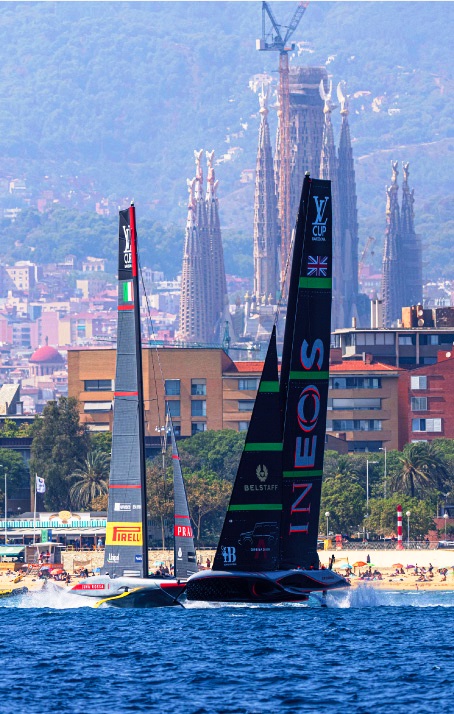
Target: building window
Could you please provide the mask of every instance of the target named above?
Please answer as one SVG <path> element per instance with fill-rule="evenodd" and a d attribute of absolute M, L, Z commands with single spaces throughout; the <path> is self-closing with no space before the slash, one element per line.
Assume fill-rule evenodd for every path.
<path fill-rule="evenodd" d="M 256 378 L 245 378 L 243 379 L 239 379 L 238 384 L 238 389 L 241 391 L 256 391 L 258 388 L 258 379 Z"/>
<path fill-rule="evenodd" d="M 373 377 L 331 377 L 329 381 L 329 387 L 332 389 L 377 389 L 381 388 L 381 378 Z"/>
<path fill-rule="evenodd" d="M 411 411 L 426 411 L 427 409 L 427 397 L 412 397 L 411 400 Z"/>
<path fill-rule="evenodd" d="M 440 417 L 435 419 L 412 419 L 412 431 L 415 432 L 438 432 L 438 433 L 442 431 L 442 421 Z"/>
<path fill-rule="evenodd" d="M 206 379 L 191 379 L 191 396 L 206 396 Z"/>
<path fill-rule="evenodd" d="M 167 401 L 166 399 L 166 409 L 172 418 L 173 417 L 180 417 L 180 400 L 175 400 Z"/>
<path fill-rule="evenodd" d="M 181 424 L 179 423 L 173 423 L 173 427 L 174 435 L 177 437 L 181 436 Z"/>
<path fill-rule="evenodd" d="M 180 380 L 165 380 L 165 395 L 168 396 L 179 396 L 180 394 Z"/>
<path fill-rule="evenodd" d="M 415 344 L 415 336 L 413 335 L 399 335 L 399 345 L 402 346 L 410 346 Z"/>
<path fill-rule="evenodd" d="M 427 389 L 427 376 L 411 376 L 411 388 L 412 390 Z"/>
<path fill-rule="evenodd" d="M 193 400 L 191 403 L 191 415 L 194 416 L 200 416 L 205 417 L 206 415 L 206 400 Z"/>
<path fill-rule="evenodd" d="M 354 441 L 350 443 L 350 447 L 353 452 L 377 452 L 382 449 L 383 443 L 382 441 Z"/>
<path fill-rule="evenodd" d="M 84 402 L 84 413 L 97 412 L 110 412 L 112 408 L 112 402 Z"/>
<path fill-rule="evenodd" d="M 337 410 L 381 410 L 381 398 L 347 398 L 343 399 L 333 398 L 328 398 L 328 409 Z"/>
<path fill-rule="evenodd" d="M 191 434 L 194 435 L 200 432 L 203 432 L 207 430 L 207 426 L 205 422 L 192 422 L 191 425 Z"/>
<path fill-rule="evenodd" d="M 252 412 L 254 405 L 254 400 L 239 400 L 238 403 L 238 411 L 243 412 Z"/>
<path fill-rule="evenodd" d="M 382 431 L 382 421 L 373 419 L 370 420 L 364 419 L 359 420 L 355 419 L 349 419 L 345 420 L 327 420 L 327 430 L 332 431 Z"/>
<path fill-rule="evenodd" d="M 102 380 L 84 380 L 84 391 L 88 392 L 95 391 L 112 391 L 113 387 L 112 380 L 106 380 L 100 379 Z"/>
<path fill-rule="evenodd" d="M 247 421 L 240 421 L 238 424 L 238 431 L 241 432 L 245 432 L 248 430 L 249 426 L 249 422 Z"/>

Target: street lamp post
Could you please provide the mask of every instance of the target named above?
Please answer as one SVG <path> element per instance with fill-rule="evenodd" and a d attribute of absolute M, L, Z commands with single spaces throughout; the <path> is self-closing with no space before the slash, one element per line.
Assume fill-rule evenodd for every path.
<path fill-rule="evenodd" d="M 329 527 L 328 529 L 329 524 L 329 520 L 330 512 L 328 511 L 325 512 L 326 524 L 326 538 L 330 537 L 329 536 Z"/>
<path fill-rule="evenodd" d="M 410 519 L 411 511 L 408 510 L 406 513 L 407 519 L 407 546 L 409 549 L 410 539 Z"/>
<path fill-rule="evenodd" d="M 447 539 L 447 521 L 449 517 L 448 513 L 446 512 L 445 512 L 443 517 L 445 522 L 444 528 L 445 536 L 445 542 Z"/>
<path fill-rule="evenodd" d="M 5 547 L 7 544 L 7 472 L 5 468 L 4 478 L 4 482 L 5 504 L 5 526 L 4 533 L 5 543 Z"/>
<path fill-rule="evenodd" d="M 370 461 L 366 458 L 366 508 L 367 516 L 369 516 L 369 463 L 372 464 L 376 464 L 379 462 L 375 461 Z"/>
<path fill-rule="evenodd" d="M 384 447 L 379 447 L 379 450 L 384 452 L 384 497 L 386 500 L 387 496 L 387 448 L 386 446 Z"/>

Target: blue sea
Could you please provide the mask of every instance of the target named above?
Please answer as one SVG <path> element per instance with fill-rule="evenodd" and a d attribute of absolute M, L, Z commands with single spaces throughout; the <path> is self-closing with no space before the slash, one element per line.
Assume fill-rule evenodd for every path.
<path fill-rule="evenodd" d="M 321 608 L 316 601 L 301 605 L 263 606 L 213 606 L 192 604 L 187 608 L 166 608 L 145 610 L 81 607 L 74 597 L 61 591 L 23 595 L 20 601 L 4 601 L 0 609 L 0 714 L 43 713 L 106 714 L 136 712 L 162 712 L 168 714 L 242 714 L 319 712 L 366 714 L 411 712 L 437 714 L 454 710 L 453 650 L 452 645 L 454 592 L 427 593 L 379 592 L 367 588 L 329 595 L 328 608 Z"/>

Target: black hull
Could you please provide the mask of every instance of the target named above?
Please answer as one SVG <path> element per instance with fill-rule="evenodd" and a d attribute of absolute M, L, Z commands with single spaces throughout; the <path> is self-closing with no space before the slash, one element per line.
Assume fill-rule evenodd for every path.
<path fill-rule="evenodd" d="M 134 608 L 145 609 L 161 607 L 177 606 L 181 606 L 177 599 L 181 595 L 184 590 L 184 586 L 172 593 L 166 592 L 162 589 L 144 590 L 139 589 L 135 591 L 131 591 L 123 595 L 103 600 L 100 604 L 105 604 L 111 607 L 130 609 Z"/>
<path fill-rule="evenodd" d="M 316 571 L 291 570 L 272 573 L 242 573 L 220 572 L 214 571 L 201 573 L 189 579 L 186 586 L 186 596 L 189 601 L 199 601 L 237 603 L 250 603 L 273 604 L 291 602 L 307 602 L 311 593 L 324 593 L 330 590 L 342 587 L 348 587 L 348 583 L 344 578 L 326 570 Z"/>

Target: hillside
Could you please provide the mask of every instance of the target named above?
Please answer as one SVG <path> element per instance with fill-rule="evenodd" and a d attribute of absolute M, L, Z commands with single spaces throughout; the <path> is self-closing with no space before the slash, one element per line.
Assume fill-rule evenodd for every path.
<path fill-rule="evenodd" d="M 255 38 L 261 33 L 261 8 L 259 2 L 94 2 L 75 3 L 3 2 L 0 31 L 0 200 L 8 206 L 6 178 L 24 178 L 37 193 L 47 186 L 66 185 L 73 176 L 89 197 L 92 193 L 111 198 L 135 197 L 139 215 L 170 230 L 180 248 L 185 220 L 186 177 L 193 174 L 193 148 L 215 149 L 218 158 L 234 145 L 240 149 L 235 160 L 218 166 L 226 249 L 228 266 L 247 275 L 252 267 L 252 190 L 239 182 L 242 169 L 254 167 L 258 124 L 257 98 L 249 88 L 250 77 L 264 70 L 276 77 L 277 55 L 255 52 Z M 426 276 L 454 277 L 454 261 L 449 247 L 452 242 L 452 211 L 447 200 L 452 189 L 450 161 L 454 148 L 452 54 L 453 4 L 432 2 L 311 2 L 294 38 L 302 52 L 290 58 L 293 64 L 326 64 L 335 82 L 345 78 L 351 95 L 351 126 L 357 169 L 361 243 L 371 233 L 381 239 L 384 225 L 385 183 L 389 181 L 391 159 L 411 161 L 411 182 L 416 191 L 416 229 L 424 235 Z M 272 7 L 280 21 L 289 21 L 296 4 L 273 2 Z M 97 250 L 109 250 L 107 236 Z M 18 244 L 30 244 L 24 234 Z"/>

